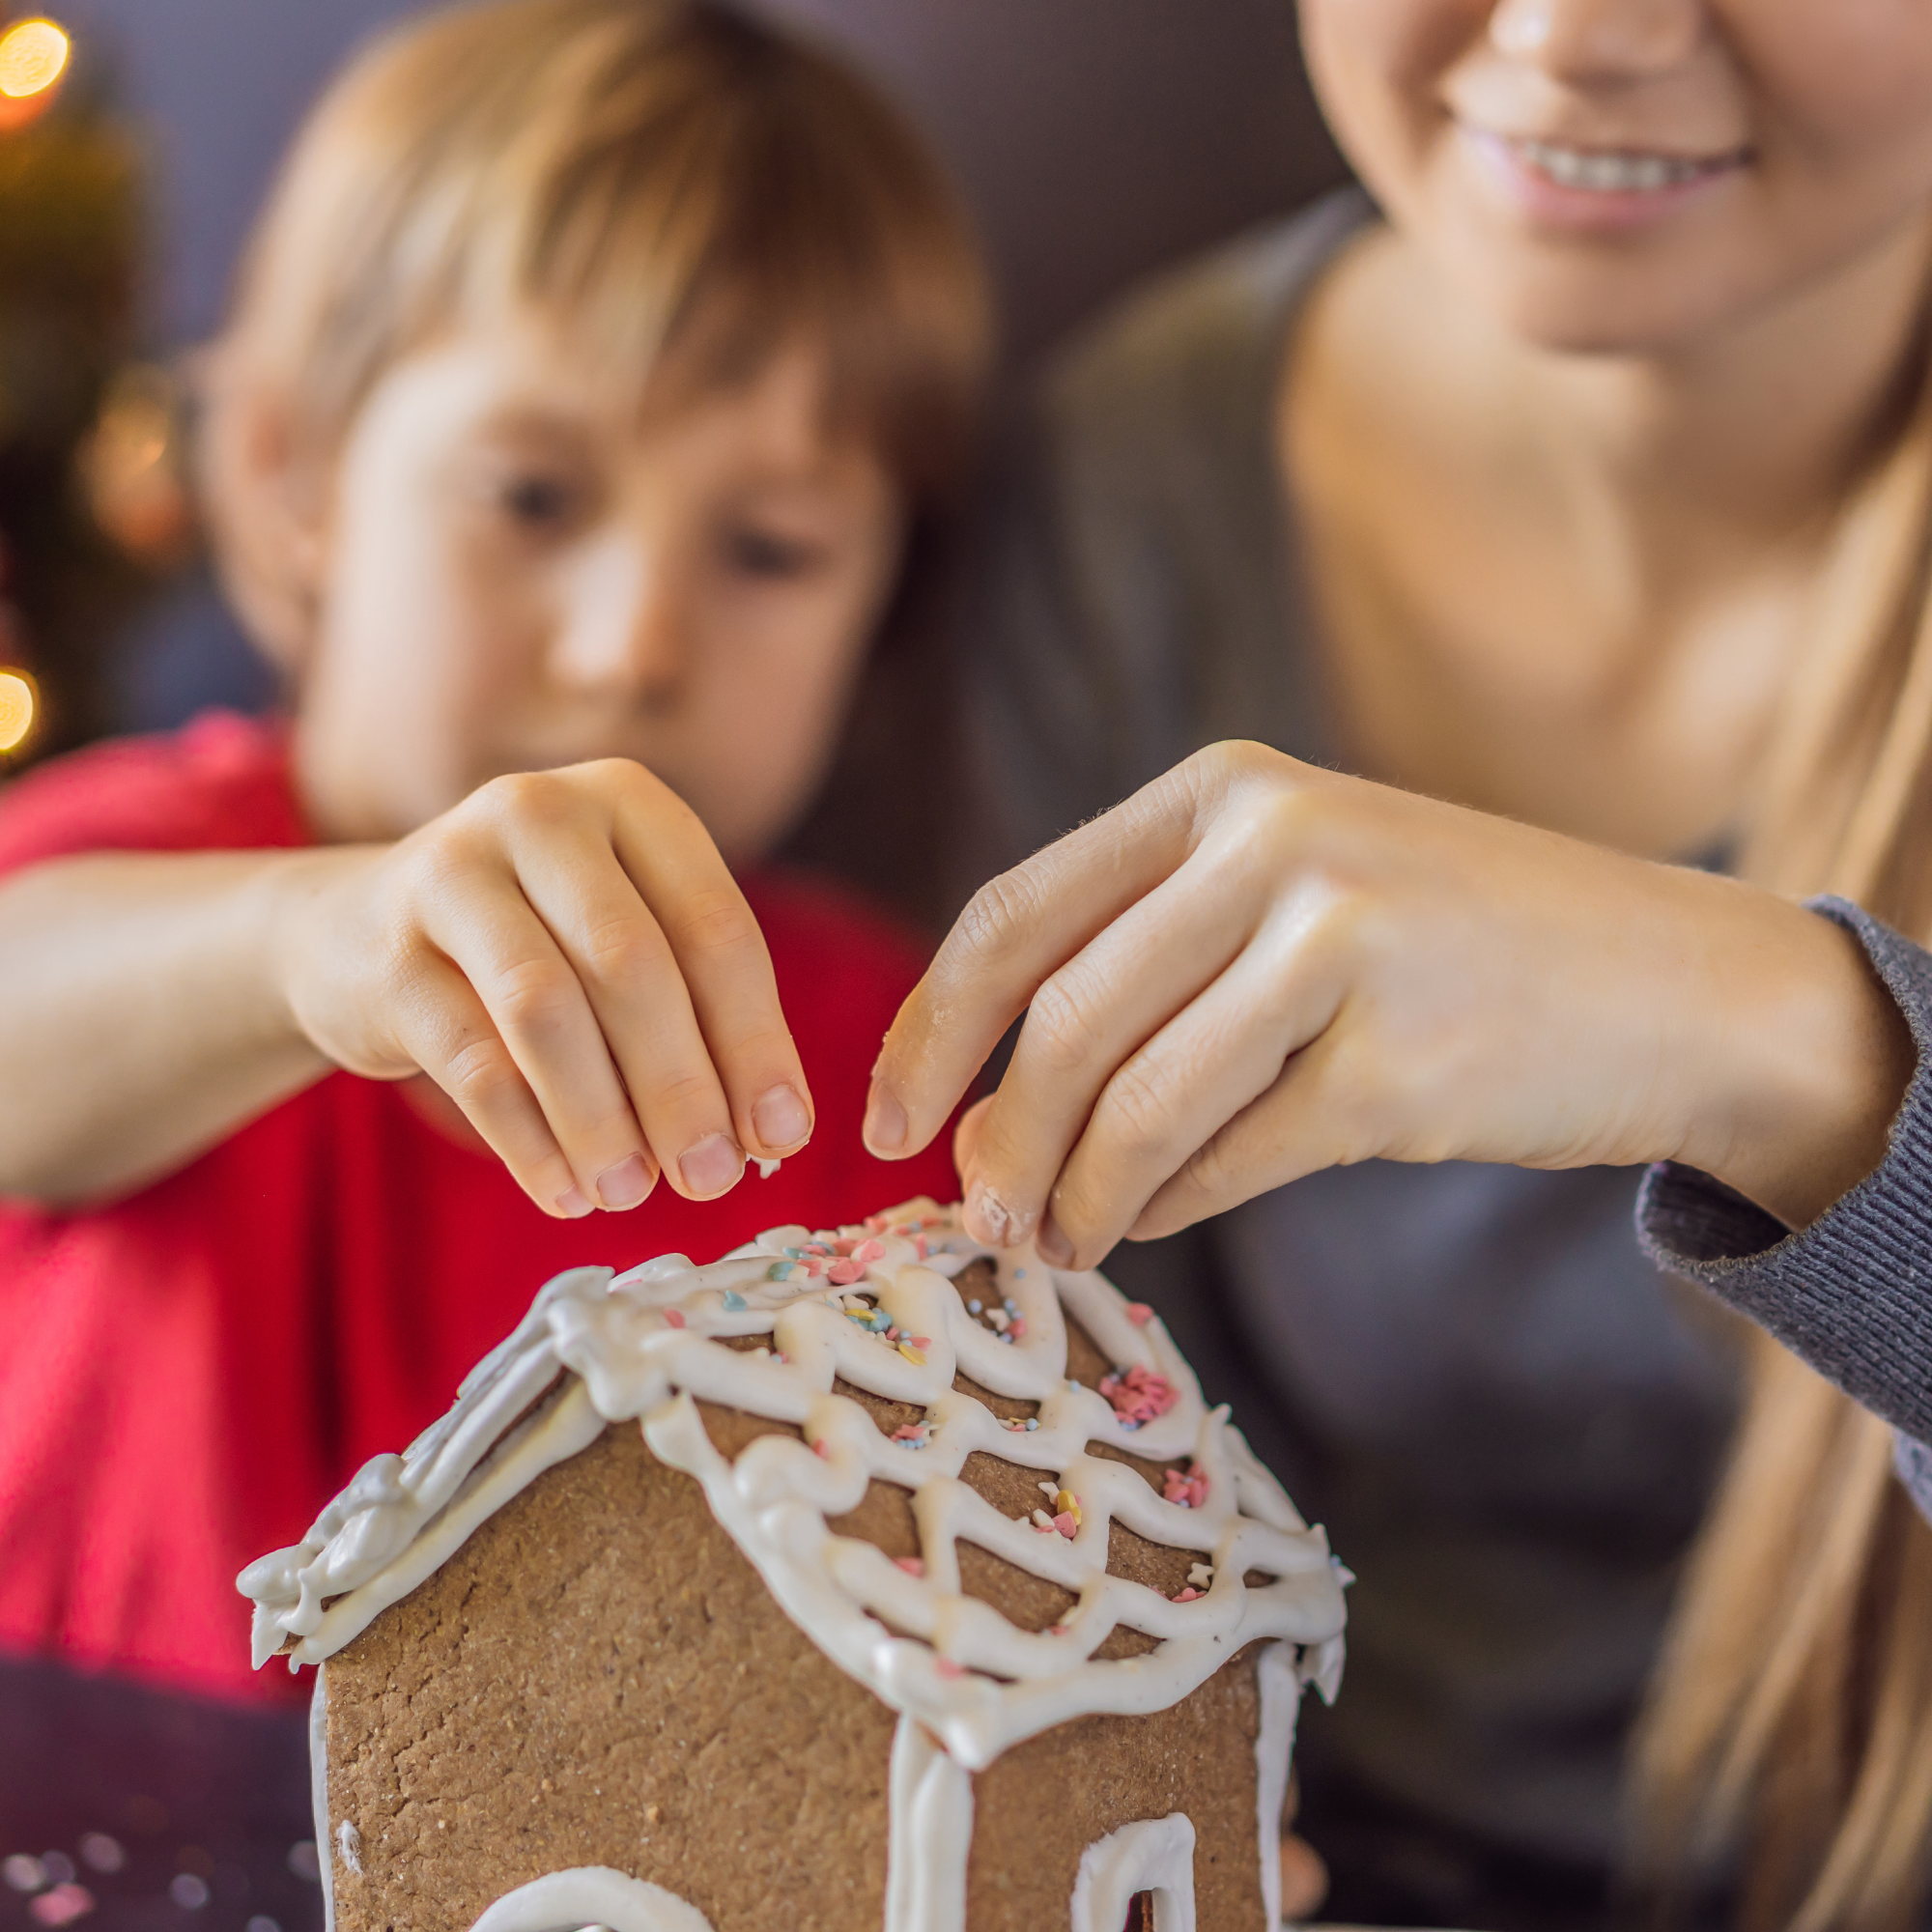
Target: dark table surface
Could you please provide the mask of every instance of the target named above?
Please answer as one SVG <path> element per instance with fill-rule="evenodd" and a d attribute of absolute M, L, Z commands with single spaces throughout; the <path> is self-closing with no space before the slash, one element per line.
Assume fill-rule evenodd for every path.
<path fill-rule="evenodd" d="M 320 1932 L 323 1917 L 312 1833 L 305 1726 L 300 1718 L 243 1710 L 44 1664 L 0 1661 L 0 1932 L 68 1924 L 92 1932 Z"/>

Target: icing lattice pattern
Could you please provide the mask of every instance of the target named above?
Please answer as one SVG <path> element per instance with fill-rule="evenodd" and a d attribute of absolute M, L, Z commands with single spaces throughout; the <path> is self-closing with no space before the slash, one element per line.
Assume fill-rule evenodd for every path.
<path fill-rule="evenodd" d="M 1332 1697 L 1341 1671 L 1344 1575 L 1219 1407 L 1211 1410 L 1159 1319 L 1126 1301 L 1099 1274 L 1050 1271 L 1030 1248 L 993 1252 L 966 1236 L 954 1212 L 922 1201 L 833 1236 L 778 1228 L 708 1267 L 669 1255 L 615 1277 L 607 1269 L 576 1269 L 548 1283 L 523 1323 L 466 1379 L 453 1408 L 402 1455 L 372 1460 L 298 1545 L 254 1563 L 239 1581 L 255 1603 L 255 1658 L 320 1662 L 439 1567 L 480 1523 L 547 1467 L 586 1447 L 608 1423 L 636 1419 L 660 1460 L 697 1478 L 713 1512 L 787 1612 L 827 1654 L 895 1709 L 926 1724 L 964 1767 L 981 1768 L 1013 1743 L 1081 1714 L 1151 1712 L 1176 1704 L 1249 1642 L 1273 1639 L 1297 1645 L 1300 1673 Z M 1064 1589 L 1078 1601 L 1058 1626 L 1028 1632 L 961 1587 L 958 1547 L 963 1540 Z M 921 1555 L 899 1559 L 827 1523 L 857 1509 L 874 1480 L 909 1491 Z M 1175 1597 L 1107 1570 L 1113 1522 L 1154 1544 L 1199 1555 Z M 1039 1503 L 1021 1520 L 1003 1514 L 960 1476 L 975 1451 L 1038 1472 Z M 700 1400 L 797 1428 L 802 1437 L 766 1434 L 728 1460 L 704 1430 Z M 1116 1366 L 1094 1388 L 1067 1378 L 1069 1317 Z M 886 1433 L 838 1380 L 916 1409 L 921 1419 Z M 991 1263 L 997 1289 L 969 1307 L 952 1279 L 981 1257 Z M 1108 1660 L 1094 1655 L 1122 1626 L 1156 1641 L 1145 1655 Z M 1164 1492 L 1091 1444 L 1167 1464 Z M 1037 1413 L 1002 1419 L 955 1377 Z M 578 1379 L 545 1403 L 564 1370 Z"/>

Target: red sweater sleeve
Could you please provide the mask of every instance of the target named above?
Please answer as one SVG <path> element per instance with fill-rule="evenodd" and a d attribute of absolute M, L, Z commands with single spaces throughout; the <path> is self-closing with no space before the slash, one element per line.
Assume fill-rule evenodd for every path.
<path fill-rule="evenodd" d="M 286 727 L 281 724 L 213 711 L 177 733 L 110 741 L 49 762 L 0 790 L 0 876 L 47 861 L 88 852 L 225 850 L 301 846 L 311 842 L 288 779 Z"/>

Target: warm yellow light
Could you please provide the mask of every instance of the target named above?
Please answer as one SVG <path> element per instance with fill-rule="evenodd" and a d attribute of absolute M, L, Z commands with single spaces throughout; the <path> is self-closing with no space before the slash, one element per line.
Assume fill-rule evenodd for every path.
<path fill-rule="evenodd" d="M 0 96 L 19 99 L 42 94 L 56 83 L 67 66 L 71 45 L 68 35 L 53 22 L 43 18 L 21 21 L 0 35 Z"/>
<path fill-rule="evenodd" d="M 29 678 L 19 672 L 0 671 L 0 753 L 11 752 L 24 741 L 33 726 L 36 707 L 34 686 Z"/>

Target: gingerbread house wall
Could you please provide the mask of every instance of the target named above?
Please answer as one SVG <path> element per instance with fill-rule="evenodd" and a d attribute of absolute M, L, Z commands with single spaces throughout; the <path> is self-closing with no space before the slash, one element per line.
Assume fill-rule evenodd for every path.
<path fill-rule="evenodd" d="M 828 1660 L 790 1621 L 708 1510 L 696 1481 L 656 1462 L 634 1425 L 620 1425 L 514 1498 L 432 1577 L 327 1664 L 326 1790 L 335 1922 L 341 1932 L 465 1932 L 488 1905 L 550 1871 L 602 1865 L 647 1879 L 701 1909 L 717 1932 L 769 1932 L 775 1900 L 795 1932 L 877 1932 L 886 1882 L 893 1712 Z M 1122 1825 L 1181 1812 L 1195 1821 L 1194 1873 L 1200 1932 L 1258 1932 L 1265 1918 L 1260 1887 L 1255 1748 L 1259 1704 L 1252 1649 L 1170 1711 L 1140 1719 L 1084 1718 L 1019 1745 L 974 1779 L 975 1832 L 967 1877 L 970 1932 L 1037 1932 L 1065 1924 L 1083 1852 Z"/>

